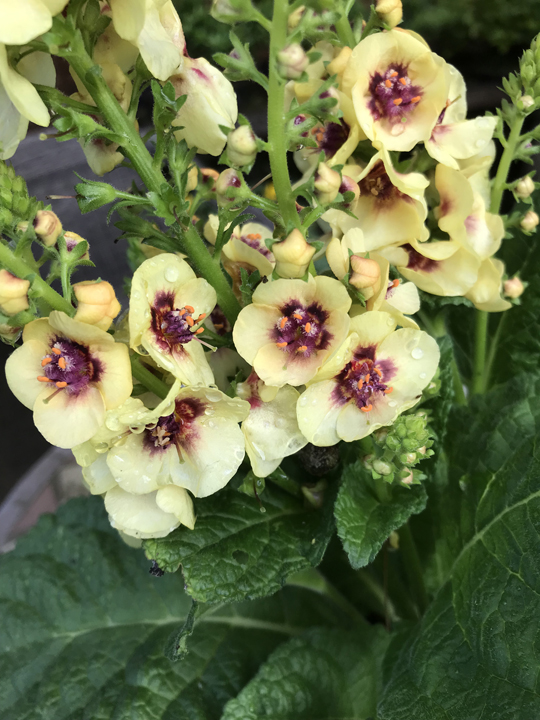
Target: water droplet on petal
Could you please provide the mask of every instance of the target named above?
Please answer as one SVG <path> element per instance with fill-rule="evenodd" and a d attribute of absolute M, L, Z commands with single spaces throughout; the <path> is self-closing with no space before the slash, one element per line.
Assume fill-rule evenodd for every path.
<path fill-rule="evenodd" d="M 397 402 L 395 401 L 390 401 L 388 404 L 389 407 L 393 408 L 397 406 Z"/>
<path fill-rule="evenodd" d="M 390 326 L 393 326 L 395 323 L 393 318 L 391 317 L 390 316 L 387 320 L 387 324 Z"/>
<path fill-rule="evenodd" d="M 425 372 L 421 372 L 423 373 L 420 373 L 419 377 L 421 378 L 419 379 L 424 379 L 428 376 L 427 375 Z"/>
<path fill-rule="evenodd" d="M 168 282 L 173 283 L 177 281 L 178 279 L 178 272 L 177 268 L 173 267 L 167 267 L 164 274 L 165 278 Z"/>
<path fill-rule="evenodd" d="M 278 417 L 275 421 L 275 423 L 274 423 L 277 428 L 282 429 L 286 427 L 287 423 L 285 419 L 284 418 L 280 418 Z"/>
<path fill-rule="evenodd" d="M 242 461 L 244 457 L 244 450 L 240 449 L 236 449 L 234 453 L 237 460 Z"/>
<path fill-rule="evenodd" d="M 304 396 L 302 396 L 299 400 L 299 405 L 301 406 L 305 406 L 308 402 L 308 398 Z"/>
<path fill-rule="evenodd" d="M 485 143 L 484 141 L 479 139 L 475 143 L 475 145 L 478 148 L 484 147 Z"/>
<path fill-rule="evenodd" d="M 412 350 L 411 355 L 414 359 L 418 359 L 417 360 L 422 358 L 424 354 L 422 349 L 418 347 L 417 347 Z"/>

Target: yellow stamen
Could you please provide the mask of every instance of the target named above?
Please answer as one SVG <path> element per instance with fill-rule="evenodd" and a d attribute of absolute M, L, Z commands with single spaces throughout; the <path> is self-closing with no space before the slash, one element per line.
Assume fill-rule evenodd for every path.
<path fill-rule="evenodd" d="M 311 330 L 311 323 L 307 322 L 305 325 L 305 329 L 306 333 L 309 333 Z"/>
<path fill-rule="evenodd" d="M 393 104 L 397 106 L 401 104 L 403 102 L 402 98 L 397 98 L 393 100 Z"/>
<path fill-rule="evenodd" d="M 53 347 L 52 349 L 51 347 L 52 352 L 57 355 L 61 355 L 61 350 L 57 348 Z"/>
<path fill-rule="evenodd" d="M 187 313 L 187 309 L 186 308 L 182 308 L 179 312 L 180 317 L 181 317 Z"/>
<path fill-rule="evenodd" d="M 280 343 L 276 343 L 276 345 L 278 348 L 282 348 L 286 347 L 288 343 L 286 342 L 278 342 Z"/>
<path fill-rule="evenodd" d="M 258 233 L 251 233 L 247 235 L 247 237 L 248 239 L 253 241 L 262 239 L 261 238 L 261 235 Z"/>
<path fill-rule="evenodd" d="M 60 357 L 58 361 L 58 364 L 61 369 L 66 369 L 66 361 L 64 357 Z"/>
<path fill-rule="evenodd" d="M 365 377 L 365 382 L 368 383 L 370 382 L 370 374 L 367 374 Z"/>
<path fill-rule="evenodd" d="M 64 381 L 60 381 L 62 382 L 56 382 L 56 387 L 58 387 L 60 389 L 66 388 L 68 383 Z"/>
<path fill-rule="evenodd" d="M 370 404 L 364 407 L 360 408 L 361 411 L 365 413 L 370 412 L 372 409 L 372 404 Z"/>
<path fill-rule="evenodd" d="M 376 368 L 375 366 L 374 370 L 378 375 L 381 379 L 382 377 L 382 373 L 379 368 Z"/>
<path fill-rule="evenodd" d="M 37 376 L 37 380 L 40 382 L 51 382 L 49 378 L 45 376 Z"/>
<path fill-rule="evenodd" d="M 41 366 L 44 367 L 51 362 L 52 362 L 52 358 L 50 357 L 45 357 L 41 362 Z"/>

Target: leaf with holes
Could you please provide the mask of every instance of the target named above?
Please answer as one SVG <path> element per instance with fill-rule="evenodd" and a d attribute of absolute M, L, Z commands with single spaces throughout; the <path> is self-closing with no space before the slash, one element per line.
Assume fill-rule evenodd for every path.
<path fill-rule="evenodd" d="M 281 588 L 290 574 L 320 563 L 334 529 L 331 492 L 327 494 L 322 510 L 307 509 L 304 502 L 269 484 L 261 498 L 266 512 L 262 512 L 257 500 L 230 488 L 206 499 L 196 501 L 197 522 L 193 531 L 179 529 L 162 539 L 148 540 L 144 543 L 146 554 L 165 570 L 174 573 L 181 565 L 188 593 L 196 600 L 207 603 L 231 602 L 262 597 L 273 593 Z"/>

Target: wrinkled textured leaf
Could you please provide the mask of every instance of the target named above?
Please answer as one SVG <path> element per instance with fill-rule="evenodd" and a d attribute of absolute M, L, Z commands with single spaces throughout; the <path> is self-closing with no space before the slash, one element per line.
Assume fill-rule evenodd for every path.
<path fill-rule="evenodd" d="M 348 555 L 351 565 L 356 569 L 363 567 L 373 561 L 385 541 L 393 531 L 402 526 L 412 514 L 421 512 L 426 505 L 427 495 L 423 485 L 418 485 L 408 488 L 396 485 L 387 486 L 392 496 L 388 502 L 380 502 L 371 487 L 372 481 L 367 478 L 367 472 L 360 461 L 347 468 L 343 476 L 343 482 L 338 494 L 335 506 L 335 515 L 338 534 Z"/>
<path fill-rule="evenodd" d="M 347 632 L 335 629 L 324 629 L 308 631 L 303 637 L 288 642 L 273 653 L 254 679 L 238 696 L 227 705 L 222 720 L 257 720 L 265 718 L 276 720 L 364 720 L 374 715 L 381 681 L 381 663 L 389 637 L 380 626 Z"/>
<path fill-rule="evenodd" d="M 189 656 L 173 664 L 162 653 L 168 638 L 185 620 L 191 601 L 184 593 L 180 574 L 152 578 L 142 551 L 128 548 L 109 526 L 100 497 L 69 502 L 56 516 L 47 516 L 0 561 L 0 717 L 6 720 L 111 720 L 164 720 L 218 720 L 224 703 L 239 692 L 265 658 L 281 642 L 309 626 L 338 622 L 340 617 L 325 598 L 298 588 L 287 588 L 272 599 L 211 609 L 198 621 L 189 640 Z"/>
<path fill-rule="evenodd" d="M 378 709 L 378 720 L 466 720 L 510 718 L 514 720 L 529 720 L 540 716 L 540 698 L 537 681 L 540 658 L 538 619 L 540 610 L 540 456 L 538 438 L 517 445 L 515 453 L 498 473 L 492 475 L 479 502 L 474 519 L 474 533 L 455 561 L 449 581 L 441 590 L 417 630 L 397 652 L 393 671 Z"/>
<path fill-rule="evenodd" d="M 208 603 L 232 602 L 261 597 L 274 593 L 281 588 L 290 574 L 319 564 L 333 532 L 332 499 L 329 492 L 322 511 L 306 508 L 303 501 L 289 495 L 274 486 L 267 486 L 262 498 L 266 512 L 261 512 L 258 501 L 231 488 L 196 503 L 197 521 L 194 531 L 180 529 L 162 539 L 145 541 L 145 550 L 148 557 L 155 560 L 162 569 L 173 573 L 181 565 L 188 593 L 197 601 Z"/>

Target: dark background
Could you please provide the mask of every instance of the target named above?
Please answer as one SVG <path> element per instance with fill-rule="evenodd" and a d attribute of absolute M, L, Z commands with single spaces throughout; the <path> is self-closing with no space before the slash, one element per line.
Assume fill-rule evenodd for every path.
<path fill-rule="evenodd" d="M 467 82 L 470 116 L 494 109 L 502 96 L 498 89 L 501 77 L 517 67 L 518 58 L 540 28 L 540 2 L 536 0 L 433 0 L 404 0 L 404 25 L 423 34 L 433 50 L 455 65 L 463 74 Z M 88 167 L 81 149 L 75 140 L 58 145 L 53 139 L 42 143 L 35 128 L 20 146 L 12 161 L 16 171 L 26 179 L 31 194 L 42 200 L 53 194 L 72 194 L 77 172 L 87 178 L 96 179 Z M 91 257 L 97 268 L 83 268 L 75 280 L 103 277 L 113 283 L 124 308 L 127 304 L 122 289 L 124 277 L 129 274 L 123 242 L 114 244 L 119 233 L 113 224 L 107 225 L 105 208 L 82 217 L 75 200 L 53 201 L 53 208 L 61 218 L 64 228 L 77 232 L 89 241 Z M 33 426 L 32 414 L 15 399 L 2 379 L 0 383 L 0 456 L 3 462 L 0 477 L 0 501 L 21 476 L 50 447 Z M 209 3 L 184 0 L 177 6 L 183 22 L 189 54 L 193 57 L 204 56 L 210 59 L 215 51 L 229 51 L 229 27 L 216 22 L 208 14 Z M 239 110 L 250 119 L 257 134 L 264 138 L 266 134 L 266 99 L 262 90 L 254 84 L 237 83 Z M 250 24 L 236 29 L 242 40 L 250 43 L 254 56 L 264 70 L 267 41 L 259 27 Z M 118 168 L 104 179 L 119 188 L 128 189 L 133 176 L 128 169 Z M 266 157 L 261 154 L 250 176 L 253 183 L 269 172 Z M 141 108 L 141 127 L 150 121 L 151 106 L 146 95 Z M 59 84 L 65 92 L 72 92 L 65 70 L 59 67 Z M 0 343 L 0 365 L 4 364 L 11 351 L 10 347 Z M 271 11 L 271 0 L 256 3 L 268 16 Z M 357 3 L 352 13 L 364 12 L 369 3 Z M 208 164 L 216 166 L 214 159 L 208 158 Z"/>

